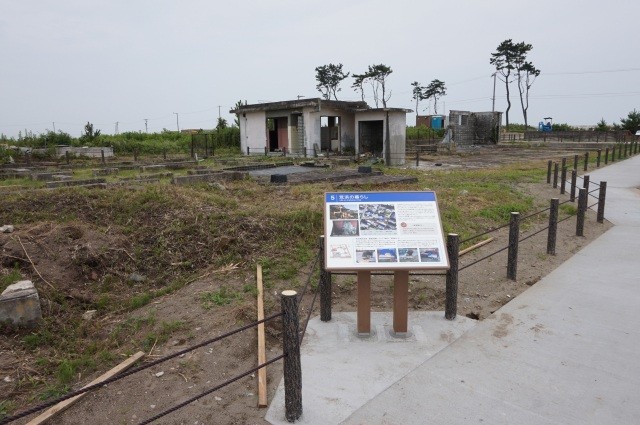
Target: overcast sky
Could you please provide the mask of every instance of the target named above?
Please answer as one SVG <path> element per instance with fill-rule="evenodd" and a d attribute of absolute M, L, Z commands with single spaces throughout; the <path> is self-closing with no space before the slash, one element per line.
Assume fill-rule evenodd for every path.
<path fill-rule="evenodd" d="M 437 110 L 490 111 L 493 85 L 490 55 L 502 41 L 509 38 L 534 45 L 528 57 L 543 72 L 531 89 L 530 124 L 550 115 L 556 123 L 594 124 L 603 117 L 608 123 L 617 122 L 640 104 L 640 0 L 493 1 L 463 0 L 452 2 L 389 0 L 325 0 L 318 2 L 295 0 L 248 1 L 88 0 L 0 0 L 0 132 L 12 137 L 25 129 L 38 133 L 54 128 L 78 136 L 87 120 L 106 133 L 114 133 L 116 122 L 120 131 L 144 131 L 146 117 L 149 131 L 175 130 L 177 112 L 180 128 L 214 128 L 220 107 L 224 119 L 234 120 L 228 112 L 239 99 L 254 103 L 294 99 L 298 96 L 317 97 L 314 67 L 330 63 L 342 63 L 346 71 L 361 73 L 371 64 L 383 63 L 394 69 L 387 82 L 392 94 L 388 106 L 414 108 L 410 84 L 415 80 L 425 85 L 435 78 L 445 81 L 448 91 Z M 360 100 L 349 79 L 344 82 L 338 100 Z M 506 110 L 504 85 L 498 82 L 496 110 Z M 510 122 L 524 122 L 518 101 L 514 96 Z M 420 114 L 433 113 L 433 105 L 420 104 Z M 408 114 L 408 123 L 413 124 L 413 114 Z"/>

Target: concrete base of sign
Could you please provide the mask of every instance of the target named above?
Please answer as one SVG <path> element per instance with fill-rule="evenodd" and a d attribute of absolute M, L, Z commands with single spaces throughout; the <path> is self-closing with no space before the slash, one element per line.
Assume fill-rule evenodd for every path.
<path fill-rule="evenodd" d="M 409 312 L 409 332 L 394 335 L 392 312 L 371 312 L 371 332 L 367 335 L 357 334 L 356 313 L 334 313 L 331 322 L 323 322 L 317 317 L 310 320 L 301 349 L 303 416 L 295 423 L 310 424 L 338 424 L 367 402 L 454 341 L 476 324 L 475 320 L 459 317 L 452 321 L 444 320 L 444 312 Z M 284 388 L 281 382 L 267 412 L 266 420 L 273 424 L 287 424 L 284 412 Z"/>
<path fill-rule="evenodd" d="M 34 326 L 42 317 L 38 293 L 31 281 L 20 281 L 7 287 L 0 296 L 0 322 L 8 321 L 18 326 Z"/>

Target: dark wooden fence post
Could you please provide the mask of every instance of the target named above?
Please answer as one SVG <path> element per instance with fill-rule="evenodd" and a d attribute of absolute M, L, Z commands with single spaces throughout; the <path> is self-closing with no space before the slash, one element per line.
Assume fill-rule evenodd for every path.
<path fill-rule="evenodd" d="M 550 203 L 549 224 L 548 228 L 547 249 L 547 254 L 556 255 L 556 249 L 557 227 L 558 218 L 559 198 L 552 198 Z"/>
<path fill-rule="evenodd" d="M 614 144 L 613 148 L 612 146 L 611 162 L 614 163 L 615 161 L 616 149 L 616 145 Z"/>
<path fill-rule="evenodd" d="M 559 167 L 558 163 L 554 163 L 553 183 L 553 187 L 554 189 L 558 187 L 558 175 Z"/>
<path fill-rule="evenodd" d="M 583 178 L 583 189 L 584 187 L 587 191 L 587 193 L 589 192 L 590 180 L 590 175 L 585 175 Z"/>
<path fill-rule="evenodd" d="M 588 170 L 589 153 L 587 150 L 584 155 L 584 164 L 583 168 L 585 172 Z"/>
<path fill-rule="evenodd" d="M 616 159 L 621 160 L 622 158 L 622 144 L 620 144 L 622 143 L 618 144 L 618 158 Z"/>
<path fill-rule="evenodd" d="M 457 302 L 458 280 L 458 269 L 459 247 L 459 235 L 451 233 L 447 237 L 447 250 L 450 263 L 450 267 L 446 274 L 446 290 L 445 313 L 445 318 L 448 320 L 454 320 L 457 314 Z"/>
<path fill-rule="evenodd" d="M 573 169 L 571 173 L 571 180 L 570 201 L 574 203 L 576 196 L 577 174 L 577 170 Z"/>
<path fill-rule="evenodd" d="M 560 192 L 561 194 L 565 194 L 566 188 L 566 181 L 567 167 L 565 166 L 563 166 L 561 173 L 561 177 Z"/>
<path fill-rule="evenodd" d="M 584 223 L 587 206 L 587 196 L 588 198 L 587 190 L 582 187 L 579 191 L 578 204 L 578 208 L 576 226 L 576 236 L 584 236 Z"/>
<path fill-rule="evenodd" d="M 285 414 L 287 421 L 293 422 L 300 418 L 302 414 L 302 383 L 300 353 L 298 306 L 297 292 L 292 290 L 286 290 L 281 293 L 282 318 L 283 350 L 285 355 L 283 368 L 284 376 L 285 402 Z"/>
<path fill-rule="evenodd" d="M 65 151 L 66 162 L 68 166 L 70 163 L 70 156 L 69 151 Z"/>
<path fill-rule="evenodd" d="M 547 166 L 547 184 L 550 184 L 551 182 L 551 174 L 553 161 L 549 160 Z"/>
<path fill-rule="evenodd" d="M 605 150 L 604 162 L 606 166 L 608 163 L 609 149 L 608 146 Z"/>
<path fill-rule="evenodd" d="M 624 145 L 624 157 L 627 158 L 628 154 L 628 143 L 625 142 Z"/>
<path fill-rule="evenodd" d="M 577 170 L 578 166 L 578 160 L 579 156 L 577 155 L 578 154 L 574 155 L 574 162 L 573 169 Z"/>
<path fill-rule="evenodd" d="M 264 155 L 267 156 L 268 154 L 268 149 L 265 145 L 264 151 Z"/>
<path fill-rule="evenodd" d="M 512 280 L 516 280 L 517 272 L 518 249 L 519 231 L 519 212 L 511 212 L 509 231 L 509 246 L 508 253 L 507 274 L 507 278 Z"/>
<path fill-rule="evenodd" d="M 250 156 L 250 147 L 248 146 L 246 147 L 247 155 L 248 156 Z"/>
<path fill-rule="evenodd" d="M 325 243 L 324 236 L 319 236 L 319 277 L 320 299 L 320 315 L 321 321 L 326 322 L 331 321 L 332 311 L 332 288 L 331 273 L 326 270 L 325 257 Z"/>
<path fill-rule="evenodd" d="M 418 167 L 419 166 L 420 156 L 419 148 L 416 144 L 416 167 Z"/>
<path fill-rule="evenodd" d="M 101 161 L 104 166 L 106 162 L 105 160 L 105 156 L 104 149 L 101 149 Z"/>
<path fill-rule="evenodd" d="M 561 169 L 566 167 L 566 163 L 567 161 L 566 157 L 563 157 L 561 161 Z"/>
<path fill-rule="evenodd" d="M 601 159 L 601 155 L 602 151 L 603 150 L 599 149 L 597 151 L 597 156 L 596 165 L 598 169 L 600 167 Z"/>
<path fill-rule="evenodd" d="M 597 222 L 599 223 L 603 223 L 604 219 L 604 212 L 605 206 L 606 192 L 607 182 L 605 181 L 601 181 L 600 184 L 597 213 Z"/>

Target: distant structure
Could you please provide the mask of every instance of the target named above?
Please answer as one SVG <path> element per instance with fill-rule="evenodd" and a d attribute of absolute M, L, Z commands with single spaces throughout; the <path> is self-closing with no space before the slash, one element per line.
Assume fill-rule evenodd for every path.
<path fill-rule="evenodd" d="M 460 111 L 451 110 L 449 114 L 449 123 L 448 127 L 452 133 L 451 136 L 452 140 L 459 145 L 480 145 L 497 144 L 499 140 L 502 116 L 502 112 L 482 112 Z"/>
<path fill-rule="evenodd" d="M 412 112 L 408 109 L 398 108 L 370 108 L 366 102 L 335 101 L 312 98 L 266 103 L 243 105 L 229 112 L 238 115 L 240 126 L 241 148 L 244 154 L 266 154 L 270 152 L 285 152 L 292 155 L 307 156 L 317 155 L 323 152 L 345 152 L 382 156 L 389 165 L 402 165 L 405 161 L 406 133 L 406 114 Z"/>
<path fill-rule="evenodd" d="M 445 115 L 426 115 L 420 116 L 420 115 L 416 117 L 416 127 L 424 126 L 428 128 L 432 128 L 433 129 L 438 130 L 446 128 L 447 124 Z"/>

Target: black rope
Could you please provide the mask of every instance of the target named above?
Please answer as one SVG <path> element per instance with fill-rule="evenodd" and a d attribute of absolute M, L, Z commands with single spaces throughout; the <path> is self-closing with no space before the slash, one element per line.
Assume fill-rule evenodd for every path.
<path fill-rule="evenodd" d="M 558 224 L 567 220 L 575 216 L 571 215 L 570 215 L 562 219 L 557 221 Z"/>
<path fill-rule="evenodd" d="M 499 230 L 506 227 L 510 226 L 510 223 L 508 223 L 488 231 L 478 234 L 463 240 L 458 243 L 462 244 L 477 238 L 488 234 Z"/>
<path fill-rule="evenodd" d="M 599 197 L 591 194 L 591 193 L 590 191 L 588 195 L 593 198 L 598 199 L 599 199 Z"/>
<path fill-rule="evenodd" d="M 140 423 L 140 425 L 146 425 L 169 414 L 174 412 L 187 405 L 220 389 L 252 373 L 254 373 L 260 369 L 285 357 L 285 353 L 278 356 L 248 371 L 234 377 L 225 382 L 183 402 L 152 417 Z"/>
<path fill-rule="evenodd" d="M 311 316 L 314 306 L 318 293 L 319 292 L 316 292 L 312 300 L 311 305 L 309 309 L 304 327 L 302 331 L 302 334 L 300 338 L 300 344 L 301 344 L 304 338 L 308 324 L 310 320 Z"/>
<path fill-rule="evenodd" d="M 495 255 L 509 248 L 508 244 L 507 246 L 493 253 L 479 259 L 469 264 L 459 268 L 458 271 L 461 271 L 467 268 Z"/>
<path fill-rule="evenodd" d="M 551 208 L 552 207 L 548 207 L 544 209 L 526 216 L 522 217 L 521 220 L 524 220 L 532 217 L 539 214 L 550 210 Z"/>
<path fill-rule="evenodd" d="M 530 238 L 550 228 L 547 226 L 543 228 L 521 239 L 519 239 L 519 242 L 521 242 L 525 241 Z"/>
<path fill-rule="evenodd" d="M 599 202 L 597 202 L 593 204 L 588 206 L 587 208 L 591 208 L 599 204 Z"/>
<path fill-rule="evenodd" d="M 298 301 L 300 302 L 303 298 L 308 288 L 315 268 L 318 263 L 319 259 L 319 255 L 317 255 L 313 265 L 310 271 L 306 282 L 302 292 L 298 295 Z"/>
<path fill-rule="evenodd" d="M 40 411 L 52 406 L 60 402 L 119 380 L 136 373 L 150 368 L 166 361 L 215 342 L 256 326 L 283 315 L 283 313 L 279 312 L 264 319 L 244 326 L 228 332 L 224 334 L 195 345 L 184 349 L 146 364 L 137 367 L 100 382 L 66 394 L 58 398 L 31 408 L 18 414 L 6 417 L 0 421 L 0 425 L 6 424 L 16 420 Z"/>
<path fill-rule="evenodd" d="M 570 199 L 565 201 L 564 201 L 560 203 L 559 202 L 559 206 L 567 203 L 574 202 L 570 200 Z"/>
<path fill-rule="evenodd" d="M 594 192 L 598 192 L 600 189 L 601 188 L 597 188 L 588 192 L 590 194 Z"/>

